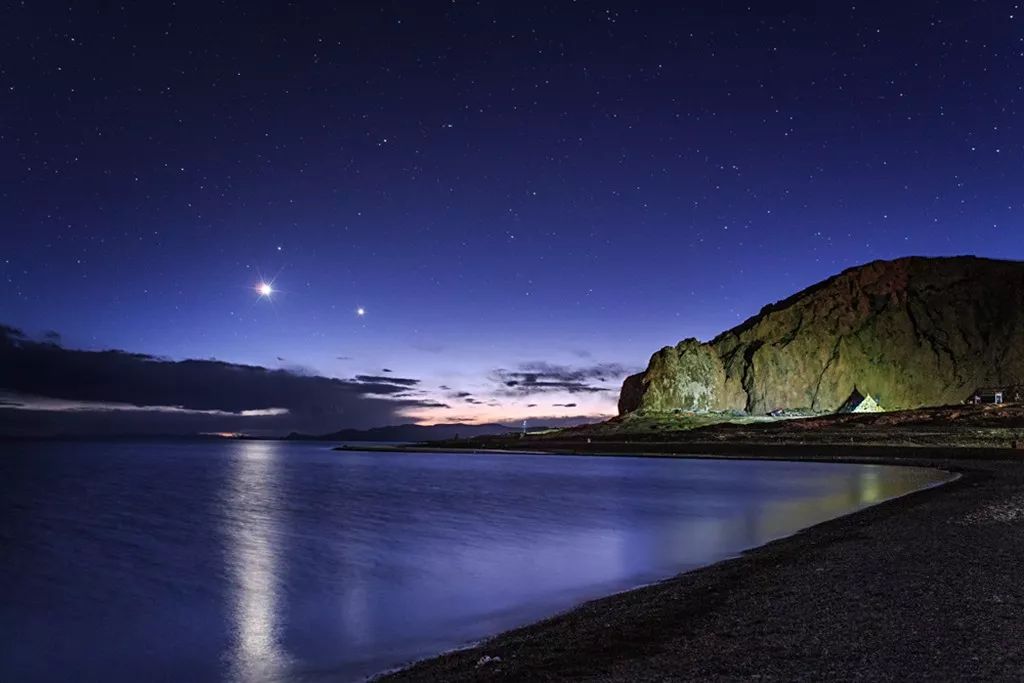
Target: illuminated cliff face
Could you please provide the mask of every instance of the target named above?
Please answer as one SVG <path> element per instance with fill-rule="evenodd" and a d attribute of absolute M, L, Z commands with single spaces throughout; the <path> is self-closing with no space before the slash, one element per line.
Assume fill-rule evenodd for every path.
<path fill-rule="evenodd" d="M 778 409 L 835 411 L 857 387 L 889 410 L 961 402 L 976 386 L 1014 383 L 1024 377 L 1024 263 L 960 257 L 939 259 L 915 258 L 874 262 L 844 272 L 765 309 L 741 325 L 704 344 L 689 339 L 655 353 L 646 371 L 626 379 L 620 398 L 619 412 L 676 410 L 713 411 L 738 410 L 760 415 Z"/>

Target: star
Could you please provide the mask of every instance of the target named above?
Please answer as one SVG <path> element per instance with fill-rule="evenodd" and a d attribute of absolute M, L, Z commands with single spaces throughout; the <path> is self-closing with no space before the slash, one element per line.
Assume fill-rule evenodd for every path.
<path fill-rule="evenodd" d="M 260 298 L 269 298 L 274 292 L 274 288 L 270 283 L 266 282 L 262 282 L 257 285 L 256 289 L 259 294 Z"/>
<path fill-rule="evenodd" d="M 358 307 L 356 310 L 356 315 L 361 317 L 365 315 L 366 311 L 363 307 Z"/>

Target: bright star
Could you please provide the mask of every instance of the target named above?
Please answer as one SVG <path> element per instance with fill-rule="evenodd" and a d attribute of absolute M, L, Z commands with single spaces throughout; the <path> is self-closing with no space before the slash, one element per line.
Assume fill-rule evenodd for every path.
<path fill-rule="evenodd" d="M 364 316 L 365 314 L 365 309 L 362 307 L 356 308 L 356 312 L 357 316 Z"/>
<path fill-rule="evenodd" d="M 258 292 L 261 297 L 269 298 L 273 294 L 274 290 L 271 284 L 266 282 L 261 282 L 256 288 Z"/>

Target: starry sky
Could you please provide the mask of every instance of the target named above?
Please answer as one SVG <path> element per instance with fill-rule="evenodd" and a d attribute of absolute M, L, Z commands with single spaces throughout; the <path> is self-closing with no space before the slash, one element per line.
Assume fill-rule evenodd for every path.
<path fill-rule="evenodd" d="M 297 425 L 312 430 L 406 422 L 487 421 L 559 423 L 614 414 L 619 384 L 658 348 L 690 336 L 709 339 L 773 302 L 847 267 L 882 257 L 966 254 L 1024 259 L 1021 98 L 1024 94 L 1024 8 L 1013 2 L 570 2 L 426 1 L 379 3 L 293 2 L 5 2 L 0 52 L 0 275 L 1 363 L 35 371 L 0 373 L 0 425 L 73 415 L 84 424 L 146 413 L 146 430 L 181 418 L 255 432 Z M 38 380 L 66 366 L 69 381 Z"/>

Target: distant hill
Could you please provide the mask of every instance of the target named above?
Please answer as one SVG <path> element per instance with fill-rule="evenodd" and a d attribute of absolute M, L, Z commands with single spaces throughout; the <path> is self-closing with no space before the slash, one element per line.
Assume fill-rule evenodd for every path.
<path fill-rule="evenodd" d="M 293 433 L 287 436 L 287 440 L 359 441 L 384 442 L 412 442 L 442 440 L 488 435 L 494 435 L 522 430 L 514 427 L 498 424 L 464 424 L 459 423 L 430 425 L 407 424 L 374 428 L 364 430 L 348 429 L 321 435 L 312 435 Z M 529 431 L 535 431 L 541 428 L 534 428 Z"/>
<path fill-rule="evenodd" d="M 645 372 L 626 378 L 620 396 L 619 413 L 674 411 L 736 411 L 757 415 L 789 409 L 816 412 L 836 411 L 855 390 L 875 398 L 885 410 L 960 403 L 981 387 L 1003 387 L 1024 382 L 1024 263 L 969 257 L 939 258 L 910 257 L 891 261 L 878 261 L 852 268 L 762 310 L 759 314 L 705 344 L 690 338 L 654 353 Z"/>

